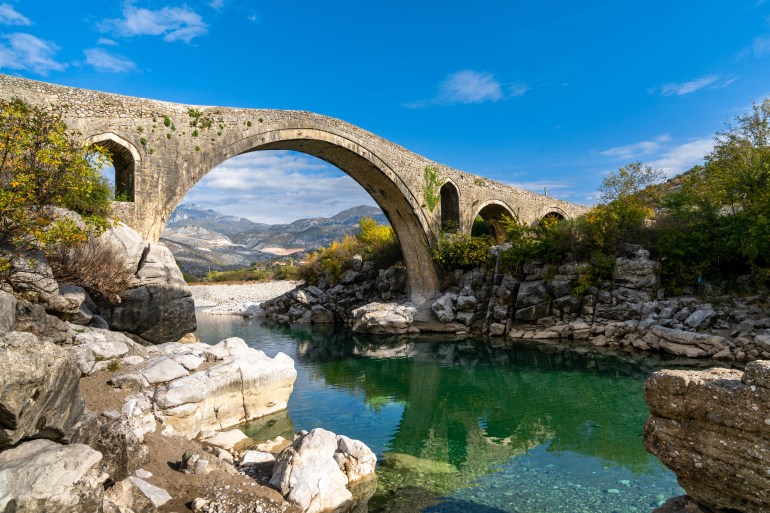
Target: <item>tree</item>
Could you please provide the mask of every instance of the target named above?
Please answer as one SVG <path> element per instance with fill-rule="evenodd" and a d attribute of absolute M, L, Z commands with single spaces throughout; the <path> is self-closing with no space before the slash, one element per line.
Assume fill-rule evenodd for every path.
<path fill-rule="evenodd" d="M 0 239 L 16 253 L 59 245 L 75 245 L 86 242 L 89 236 L 98 234 L 110 226 L 110 185 L 100 172 L 108 161 L 108 152 L 100 147 L 84 148 L 68 130 L 59 113 L 47 108 L 30 105 L 19 99 L 0 100 Z M 73 211 L 81 216 L 83 223 L 78 223 L 62 209 Z M 0 269 L 7 268 L 12 257 L 6 256 L 0 263 Z"/>

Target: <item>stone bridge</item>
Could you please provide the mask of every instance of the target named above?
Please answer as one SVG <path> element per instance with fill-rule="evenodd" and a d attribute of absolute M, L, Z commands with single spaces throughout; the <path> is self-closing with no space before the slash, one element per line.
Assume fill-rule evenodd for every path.
<path fill-rule="evenodd" d="M 522 222 L 533 223 L 546 216 L 569 218 L 584 212 L 585 207 L 526 191 L 441 165 L 344 121 L 308 112 L 265 109 L 248 109 L 186 105 L 66 87 L 0 74 L 0 98 L 19 97 L 30 103 L 54 106 L 60 109 L 68 127 L 79 132 L 85 144 L 100 144 L 110 151 L 115 169 L 116 195 L 115 210 L 121 220 L 150 240 L 157 241 L 170 215 L 192 186 L 219 164 L 237 155 L 258 150 L 293 150 L 311 155 L 333 164 L 357 181 L 373 198 L 388 218 L 400 241 L 408 271 L 410 290 L 414 299 L 431 297 L 439 290 L 436 273 L 429 249 L 443 228 L 469 233 L 475 217 L 482 216 L 493 231 L 499 230 L 499 221 L 504 215 L 517 216 Z"/>

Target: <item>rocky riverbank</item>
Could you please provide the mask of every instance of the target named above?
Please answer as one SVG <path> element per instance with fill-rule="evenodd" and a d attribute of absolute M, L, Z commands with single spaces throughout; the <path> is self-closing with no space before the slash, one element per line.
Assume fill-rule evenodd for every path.
<path fill-rule="evenodd" d="M 409 305 L 403 292 L 400 269 L 349 271 L 339 284 L 332 287 L 326 283 L 296 289 L 263 304 L 266 316 L 282 323 L 345 323 L 360 331 L 405 335 L 436 331 L 447 333 L 487 335 L 493 345 L 506 345 L 524 341 L 580 347 L 606 348 L 634 352 L 656 352 L 678 357 L 743 362 L 770 357 L 770 303 L 766 290 L 745 291 L 737 295 L 715 293 L 712 289 L 708 295 L 667 296 L 657 275 L 661 265 L 648 257 L 649 253 L 638 246 L 628 246 L 626 256 L 615 260 L 611 277 L 591 283 L 591 264 L 572 263 L 558 266 L 533 263 L 525 267 L 522 278 L 496 271 L 494 267 L 457 271 L 447 278 L 450 285 L 429 307 L 438 322 L 427 322 L 418 305 Z M 374 310 L 381 320 L 371 318 Z"/>
<path fill-rule="evenodd" d="M 239 284 L 205 284 L 194 285 L 190 287 L 195 306 L 202 313 L 209 315 L 238 315 L 246 317 L 260 317 L 265 315 L 260 305 L 264 302 L 282 295 L 296 288 L 302 282 L 283 280 Z"/>

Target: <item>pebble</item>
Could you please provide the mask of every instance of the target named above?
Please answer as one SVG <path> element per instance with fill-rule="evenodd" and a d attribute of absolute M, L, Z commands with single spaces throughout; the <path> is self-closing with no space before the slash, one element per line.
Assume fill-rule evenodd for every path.
<path fill-rule="evenodd" d="M 282 280 L 245 284 L 225 285 L 221 284 L 211 285 L 194 285 L 190 287 L 196 307 L 218 307 L 218 311 L 226 310 L 234 315 L 241 315 L 248 309 L 259 303 L 279 296 L 295 288 L 301 282 Z M 204 308 L 201 313 L 207 313 Z"/>

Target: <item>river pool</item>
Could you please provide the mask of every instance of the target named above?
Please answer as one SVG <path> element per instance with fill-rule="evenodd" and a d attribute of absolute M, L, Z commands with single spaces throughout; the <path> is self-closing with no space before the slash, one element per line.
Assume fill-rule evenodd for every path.
<path fill-rule="evenodd" d="M 253 438 L 262 440 L 281 435 L 289 438 L 294 431 L 320 427 L 364 441 L 379 458 L 377 491 L 369 503 L 369 512 L 580 513 L 649 512 L 670 497 L 683 494 L 672 473 L 642 448 L 642 429 L 648 412 L 643 396 L 643 382 L 653 368 L 617 357 L 533 346 L 518 346 L 513 349 L 494 349 L 484 341 L 459 341 L 438 337 L 403 340 L 355 336 L 343 328 L 278 328 L 238 317 L 198 315 L 198 337 L 212 344 L 233 335 L 273 357 L 279 350 L 294 358 L 298 376 L 286 412 L 242 427 Z"/>

